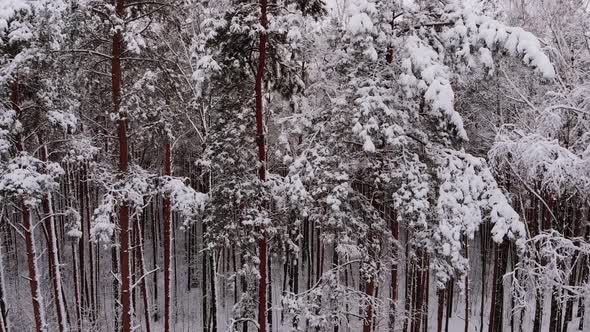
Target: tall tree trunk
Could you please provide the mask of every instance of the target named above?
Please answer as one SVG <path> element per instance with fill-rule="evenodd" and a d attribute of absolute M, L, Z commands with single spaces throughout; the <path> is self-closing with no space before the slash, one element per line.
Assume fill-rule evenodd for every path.
<path fill-rule="evenodd" d="M 454 289 L 454 281 L 452 278 L 448 283 L 447 296 L 446 300 L 447 304 L 446 309 L 445 328 L 445 332 L 449 332 L 449 324 L 450 318 L 452 314 L 453 309 Z"/>
<path fill-rule="evenodd" d="M 172 252 L 171 248 L 172 238 L 171 240 L 172 232 L 171 207 L 170 197 L 166 196 L 164 204 L 165 221 L 164 230 L 164 279 L 165 307 L 164 328 L 165 332 L 170 332 L 171 301 L 171 277 L 172 269 L 171 264 Z M 165 172 L 167 176 L 172 176 L 171 167 L 172 162 L 171 149 L 171 143 L 166 143 Z"/>
<path fill-rule="evenodd" d="M 79 214 L 81 219 L 80 224 L 82 236 L 78 242 L 79 279 L 80 287 L 80 302 L 82 309 L 87 308 L 87 295 L 86 291 L 87 289 L 85 267 L 86 269 L 85 258 L 85 247 L 84 245 L 89 239 L 86 237 L 88 233 L 86 229 L 86 225 L 84 221 L 85 215 L 85 202 L 83 193 L 84 191 L 84 180 L 82 176 L 82 172 L 78 170 L 77 174 L 78 184 L 78 195 L 79 207 L 80 209 Z M 87 313 L 83 310 L 82 314 L 83 316 Z"/>
<path fill-rule="evenodd" d="M 490 310 L 488 329 L 489 332 L 495 332 L 495 313 L 497 298 L 497 287 L 498 281 L 497 283 L 498 275 L 498 263 L 499 261 L 498 256 L 499 252 L 498 245 L 494 243 L 492 246 L 494 254 L 493 262 L 494 267 L 492 281 L 491 301 Z"/>
<path fill-rule="evenodd" d="M 156 222 L 159 222 L 159 218 L 156 218 L 156 212 L 159 216 L 159 210 L 154 208 L 155 202 L 158 200 L 153 200 L 150 204 L 151 233 L 152 239 L 152 259 L 153 269 L 156 269 L 157 265 L 157 260 L 158 254 L 157 247 L 157 243 Z M 153 289 L 154 317 L 154 321 L 159 321 L 160 313 L 158 298 L 158 271 L 154 271 L 153 276 Z"/>
<path fill-rule="evenodd" d="M 0 316 L 1 320 L 0 324 L 3 332 L 7 332 L 10 331 L 10 327 L 8 319 L 8 312 L 7 308 L 5 294 L 6 296 L 5 285 L 5 280 L 4 276 L 5 274 L 4 270 L 5 266 L 3 261 L 2 250 L 2 246 L 0 243 Z M 0 220 L 2 217 L 0 214 Z"/>
<path fill-rule="evenodd" d="M 445 297 L 446 291 L 443 289 L 439 289 L 438 292 L 438 301 L 437 322 L 437 332 L 442 332 L 443 325 L 444 309 Z"/>
<path fill-rule="evenodd" d="M 148 298 L 147 288 L 146 281 L 146 272 L 144 262 L 143 241 L 143 237 L 141 231 L 140 220 L 137 220 L 135 224 L 135 235 L 136 239 L 135 242 L 137 249 L 137 262 L 140 274 L 139 278 L 142 278 L 141 283 L 140 281 L 144 309 L 145 321 L 145 332 L 151 332 L 150 312 L 150 308 Z"/>
<path fill-rule="evenodd" d="M 24 232 L 28 265 L 29 282 L 31 294 L 36 331 L 39 332 L 44 331 L 46 327 L 44 310 L 43 309 L 43 301 L 39 287 L 36 252 L 34 236 L 34 228 L 32 225 L 29 207 L 26 205 L 24 196 L 21 198 L 22 218 L 22 223 Z M 19 92 L 18 80 L 14 80 L 11 86 L 11 101 L 13 109 L 20 115 Z M 16 146 L 18 154 L 24 151 L 24 142 L 20 134 L 16 138 L 17 141 Z"/>
<path fill-rule="evenodd" d="M 114 302 L 114 331 L 120 331 L 120 315 L 121 305 L 119 299 L 119 284 L 117 278 L 113 278 L 112 283 L 113 294 Z M 119 272 L 119 261 L 116 248 L 116 245 L 112 245 L 111 250 L 111 267 L 113 275 L 117 275 Z M 116 243 L 116 237 L 114 233 L 112 236 L 112 243 Z"/>
<path fill-rule="evenodd" d="M 29 207 L 25 204 L 23 199 L 22 208 L 23 225 L 26 243 L 30 286 L 35 320 L 36 330 L 37 332 L 44 331 L 46 327 L 45 316 L 43 309 L 43 301 L 40 290 L 38 279 L 38 274 L 36 258 L 36 252 L 34 236 L 34 227 L 32 226 Z"/>
<path fill-rule="evenodd" d="M 86 238 L 88 239 L 87 244 L 88 249 L 89 277 L 89 289 L 90 293 L 88 298 L 90 311 L 89 313 L 89 317 L 91 321 L 95 321 L 97 314 L 96 300 L 95 293 L 96 295 L 95 274 L 95 262 L 93 248 L 93 242 L 89 240 L 90 238 L 90 230 L 91 226 L 90 221 L 91 215 L 90 211 L 91 211 L 89 191 L 88 186 L 88 176 L 86 163 L 82 165 L 83 181 L 84 185 L 83 190 L 81 194 L 83 198 L 86 202 L 85 210 L 86 216 L 86 226 L 85 228 L 87 233 Z"/>
<path fill-rule="evenodd" d="M 481 283 L 481 292 L 480 315 L 480 327 L 479 331 L 483 331 L 484 325 L 485 299 L 485 293 L 487 285 L 486 280 L 487 280 L 486 275 L 486 265 L 488 248 L 487 241 L 487 228 L 485 222 L 483 222 L 480 234 L 481 243 L 480 247 L 481 259 L 482 274 Z"/>
<path fill-rule="evenodd" d="M 121 108 L 121 92 L 122 80 L 121 57 L 123 46 L 123 38 L 121 29 L 117 29 L 113 36 L 112 57 L 112 83 L 113 113 L 119 116 L 117 121 L 118 131 L 119 155 L 119 170 L 122 176 L 126 176 L 129 163 L 127 133 L 127 114 Z M 121 285 L 121 320 L 123 332 L 130 332 L 132 328 L 131 287 L 130 260 L 130 234 L 129 211 L 128 202 L 122 201 L 119 212 L 120 239 L 120 252 L 119 256 L 120 263 Z M 115 7 L 115 12 L 117 17 L 123 21 L 125 12 L 125 0 L 116 0 Z"/>
<path fill-rule="evenodd" d="M 390 315 L 390 327 L 392 330 L 395 329 L 397 311 L 398 299 L 398 268 L 400 253 L 398 249 L 399 231 L 399 224 L 396 219 L 397 217 L 394 213 L 391 229 L 392 235 L 394 242 L 392 248 L 395 261 L 392 265 L 391 288 L 392 311 Z"/>
<path fill-rule="evenodd" d="M 52 283 L 52 286 L 57 319 L 60 331 L 67 331 L 68 327 L 66 319 L 66 312 L 61 290 L 62 288 L 61 274 L 59 261 L 56 235 L 55 228 L 55 220 L 52 202 L 52 198 L 51 193 L 47 193 L 42 200 L 42 205 L 45 216 L 45 223 L 47 231 L 47 244 L 50 269 L 49 270 Z M 41 161 L 46 162 L 48 153 L 46 145 L 44 145 L 41 133 L 38 133 L 38 140 L 41 147 L 40 152 Z"/>
<path fill-rule="evenodd" d="M 73 270 L 74 289 L 75 301 L 75 306 L 77 325 L 78 331 L 82 331 L 82 323 L 81 302 L 80 288 L 79 277 L 79 266 L 76 258 L 76 254 L 75 250 L 78 245 L 73 243 L 71 245 L 72 258 Z M 80 239 L 76 240 L 80 242 Z"/>
<path fill-rule="evenodd" d="M 415 280 L 415 287 L 416 291 L 415 295 L 414 314 L 414 321 L 412 325 L 412 332 L 421 332 L 421 325 L 423 317 L 424 289 L 424 283 L 423 285 L 424 277 L 424 263 L 425 259 L 424 254 L 421 250 L 417 254 L 417 260 L 415 266 L 415 271 L 414 276 Z"/>
<path fill-rule="evenodd" d="M 366 318 L 365 319 L 363 326 L 363 332 L 371 332 L 372 330 L 373 314 L 373 307 L 370 301 L 367 306 Z M 367 286 L 366 293 L 368 297 L 369 298 L 373 297 L 374 293 L 375 284 L 374 279 L 372 276 L 371 278 L 367 283 L 366 288 Z"/>
<path fill-rule="evenodd" d="M 259 178 L 263 183 L 266 179 L 266 153 L 263 112 L 263 87 L 266 62 L 266 41 L 267 15 L 267 0 L 259 0 L 260 10 L 260 24 L 262 28 L 259 39 L 259 55 L 255 86 L 257 139 L 258 147 L 258 156 L 260 164 L 259 173 Z M 267 290 L 267 243 L 266 236 L 263 229 L 262 236 L 259 242 L 259 259 L 260 263 L 259 270 L 260 274 L 259 289 L 259 305 L 258 316 L 259 332 L 267 332 L 266 308 Z"/>
<path fill-rule="evenodd" d="M 469 279 L 468 270 L 465 276 L 465 321 L 464 330 L 465 332 L 469 332 L 469 300 Z M 468 261 L 469 260 L 469 256 L 468 241 L 467 237 L 465 237 L 465 257 Z"/>

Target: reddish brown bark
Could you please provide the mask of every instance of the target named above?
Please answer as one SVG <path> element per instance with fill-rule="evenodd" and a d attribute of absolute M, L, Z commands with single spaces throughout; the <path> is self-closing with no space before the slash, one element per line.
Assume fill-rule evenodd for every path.
<path fill-rule="evenodd" d="M 259 4 L 261 13 L 260 22 L 262 29 L 260 33 L 258 68 L 256 75 L 255 89 L 256 109 L 256 117 L 258 152 L 260 167 L 258 171 L 260 180 L 265 182 L 266 178 L 266 151 L 264 130 L 263 107 L 263 87 L 266 62 L 266 41 L 267 15 L 267 0 L 260 0 Z M 266 314 L 267 284 L 267 241 L 263 230 L 262 238 L 259 241 L 260 278 L 259 285 L 259 301 L 258 320 L 260 332 L 266 332 L 267 318 Z"/>
<path fill-rule="evenodd" d="M 164 272 L 165 294 L 165 311 L 164 324 L 165 332 L 170 332 L 171 300 L 171 232 L 172 225 L 171 214 L 171 204 L 170 197 L 165 197 L 164 210 L 165 215 L 164 236 Z M 166 150 L 165 171 L 166 175 L 171 176 L 171 145 L 169 142 L 166 146 Z"/>
<path fill-rule="evenodd" d="M 31 224 L 30 213 L 29 209 L 23 201 L 22 206 L 22 211 L 23 225 L 27 252 L 27 256 L 29 275 L 29 280 L 32 299 L 33 309 L 35 321 L 36 331 L 41 332 L 45 327 L 45 323 L 40 294 L 40 292 L 37 274 L 36 252 L 34 243 L 33 228 Z"/>
<path fill-rule="evenodd" d="M 465 332 L 469 332 L 469 278 L 468 271 L 465 276 L 465 321 L 464 330 Z M 469 260 L 468 241 L 467 237 L 466 239 L 465 237 L 465 257 L 468 261 Z"/>
<path fill-rule="evenodd" d="M 112 91 L 113 113 L 118 114 L 118 119 L 117 123 L 118 129 L 119 157 L 119 170 L 124 177 L 127 172 L 129 164 L 128 156 L 127 125 L 126 113 L 120 108 L 121 100 L 122 72 L 121 65 L 121 56 L 123 48 L 123 38 L 121 29 L 117 29 L 113 36 L 112 57 Z M 127 332 L 132 330 L 131 286 L 130 263 L 130 235 L 129 211 L 128 202 L 123 201 L 119 211 L 120 244 L 121 301 L 120 299 L 122 309 L 121 313 L 122 331 Z M 125 14 L 125 0 L 116 0 L 115 7 L 115 12 L 119 19 L 123 19 Z"/>
<path fill-rule="evenodd" d="M 29 281 L 32 301 L 35 324 L 35 331 L 40 332 L 45 328 L 45 321 L 41 296 L 39 286 L 37 271 L 36 253 L 34 235 L 34 228 L 32 227 L 29 207 L 25 204 L 25 197 L 22 197 L 21 201 L 22 213 L 22 221 L 24 232 L 28 265 Z M 18 82 L 16 79 L 11 86 L 11 101 L 13 109 L 20 115 L 19 98 L 19 89 Z M 16 146 L 18 154 L 24 150 L 24 143 L 18 134 Z"/>

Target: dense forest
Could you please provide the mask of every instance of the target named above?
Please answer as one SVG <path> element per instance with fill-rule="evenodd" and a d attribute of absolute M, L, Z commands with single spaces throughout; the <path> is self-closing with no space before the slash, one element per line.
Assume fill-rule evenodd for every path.
<path fill-rule="evenodd" d="M 590 0 L 0 0 L 0 332 L 17 331 L 261 331 L 535 332 L 590 331 L 590 235 Z"/>

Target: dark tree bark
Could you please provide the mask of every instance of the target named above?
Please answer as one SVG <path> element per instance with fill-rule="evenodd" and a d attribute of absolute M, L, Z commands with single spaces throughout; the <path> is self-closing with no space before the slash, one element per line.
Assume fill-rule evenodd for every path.
<path fill-rule="evenodd" d="M 371 332 L 372 330 L 373 314 L 373 307 L 371 303 L 369 302 L 367 306 L 366 318 L 363 324 L 363 332 Z M 367 282 L 366 289 L 366 293 L 368 297 L 372 297 L 374 295 L 375 285 L 374 279 L 372 276 L 371 279 Z"/>
<path fill-rule="evenodd" d="M 267 0 L 259 0 L 260 10 L 260 24 L 262 28 L 259 39 L 259 55 L 255 86 L 256 102 L 256 119 L 258 151 L 258 156 L 260 164 L 259 173 L 259 177 L 262 182 L 266 181 L 266 153 L 263 112 L 263 90 L 264 76 L 266 64 L 266 41 L 267 15 Z M 267 328 L 266 302 L 267 296 L 267 241 L 263 229 L 263 233 L 259 243 L 259 259 L 260 263 L 259 270 L 260 274 L 259 289 L 259 301 L 258 316 L 259 332 L 266 332 Z"/>
<path fill-rule="evenodd" d="M 112 57 L 112 85 L 113 113 L 118 115 L 117 125 L 118 129 L 119 157 L 119 170 L 124 177 L 128 171 L 129 161 L 129 152 L 127 136 L 127 124 L 126 113 L 121 110 L 121 92 L 122 80 L 121 57 L 123 50 L 123 38 L 121 29 L 117 29 L 113 36 Z M 130 258 L 130 234 L 129 211 L 128 202 L 125 201 L 121 203 L 119 213 L 120 239 L 120 247 L 119 254 L 121 281 L 121 320 L 123 332 L 130 332 L 132 328 L 131 287 Z M 118 18 L 123 20 L 125 15 L 125 0 L 116 0 L 115 7 L 115 12 Z"/>
<path fill-rule="evenodd" d="M 138 219 L 135 224 L 135 236 L 136 238 L 135 242 L 137 249 L 137 262 L 140 274 L 141 272 L 140 278 L 142 278 L 141 283 L 140 281 L 144 309 L 145 323 L 145 332 L 151 332 L 150 312 L 150 308 L 148 298 L 147 288 L 146 281 L 146 273 L 144 261 L 143 242 L 143 237 L 141 231 L 141 227 Z"/>
<path fill-rule="evenodd" d="M 171 236 L 172 232 L 171 205 L 170 197 L 166 196 L 164 204 L 165 221 L 164 230 L 164 281 L 165 309 L 164 326 L 165 332 L 170 332 L 171 301 L 171 275 L 172 271 L 171 264 L 172 253 L 171 246 L 172 241 Z M 171 165 L 172 161 L 171 152 L 171 145 L 169 142 L 166 146 L 165 175 L 171 176 Z"/>
<path fill-rule="evenodd" d="M 445 293 L 446 293 L 444 289 L 439 289 L 438 291 L 438 295 L 437 326 L 437 332 L 442 332 L 443 324 L 444 313 Z"/>
<path fill-rule="evenodd" d="M 32 225 L 29 207 L 26 205 L 24 196 L 21 200 L 22 216 L 22 222 L 25 240 L 28 267 L 29 281 L 33 310 L 36 331 L 41 332 L 45 327 L 45 318 L 39 284 L 35 243 L 34 236 L 34 228 Z M 14 80 L 11 86 L 11 102 L 13 108 L 20 117 L 21 114 L 20 106 L 19 85 L 18 80 Z M 18 154 L 24 151 L 24 142 L 20 134 L 16 138 L 16 148 Z"/>
<path fill-rule="evenodd" d="M 47 193 L 42 200 L 42 204 L 47 232 L 47 242 L 49 265 L 51 268 L 49 269 L 52 285 L 56 315 L 60 331 L 68 331 L 68 325 L 66 319 L 66 310 L 64 304 L 64 300 L 62 296 L 62 286 L 60 266 L 57 250 L 57 242 L 55 228 L 55 221 L 52 198 L 51 194 Z M 44 145 L 41 133 L 38 133 L 38 140 L 41 147 L 40 152 L 41 161 L 46 162 L 48 153 L 46 145 Z"/>
<path fill-rule="evenodd" d="M 468 273 L 467 271 L 465 278 L 465 321 L 464 330 L 465 332 L 469 332 L 469 307 L 470 309 L 469 302 L 469 278 Z M 469 257 L 468 240 L 469 239 L 465 238 L 465 257 L 468 261 Z"/>

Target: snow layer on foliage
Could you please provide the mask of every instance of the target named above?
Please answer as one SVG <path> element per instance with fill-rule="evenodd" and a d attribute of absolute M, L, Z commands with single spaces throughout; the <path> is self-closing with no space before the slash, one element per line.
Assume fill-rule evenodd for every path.
<path fill-rule="evenodd" d="M 183 179 L 168 176 L 158 177 L 135 165 L 134 164 L 125 178 L 116 179 L 116 175 L 105 171 L 95 175 L 94 179 L 103 183 L 107 192 L 103 197 L 99 206 L 94 212 L 91 234 L 94 240 L 102 242 L 109 242 L 116 227 L 116 208 L 124 202 L 138 214 L 142 213 L 146 200 L 155 195 L 162 194 L 170 196 L 173 211 L 177 212 L 185 219 L 185 223 L 191 222 L 203 211 L 209 195 L 196 191 L 184 183 Z"/>
<path fill-rule="evenodd" d="M 145 40 L 141 34 L 152 22 L 149 18 L 144 18 L 132 21 L 126 25 L 126 29 L 123 33 L 123 37 L 125 42 L 126 48 L 131 52 L 135 54 L 140 54 L 142 49 L 144 49 L 147 45 Z"/>
<path fill-rule="evenodd" d="M 347 27 L 346 27 L 349 32 L 353 34 L 370 33 L 374 33 L 374 26 L 371 18 L 369 15 L 376 13 L 377 9 L 374 2 L 369 0 L 353 0 L 350 4 L 348 8 L 348 13 L 349 15 Z"/>
<path fill-rule="evenodd" d="M 67 152 L 64 161 L 74 163 L 86 161 L 92 161 L 99 151 L 99 148 L 93 145 L 93 143 L 90 138 L 84 137 L 76 137 L 71 139 L 67 143 Z"/>
<path fill-rule="evenodd" d="M 0 3 L 0 30 L 4 30 L 8 28 L 8 20 L 12 18 L 17 12 L 22 11 L 28 11 L 30 8 L 30 3 L 26 1 L 22 0 L 2 0 Z"/>
<path fill-rule="evenodd" d="M 425 99 L 430 105 L 432 110 L 441 114 L 452 124 L 457 131 L 459 137 L 467 141 L 468 139 L 461 116 L 455 110 L 455 97 L 450 81 L 451 77 L 450 70 L 443 62 L 443 56 L 438 54 L 434 49 L 419 38 L 415 36 L 411 36 L 406 40 L 405 48 L 408 58 L 403 61 L 402 66 L 405 72 L 400 75 L 399 80 L 400 84 L 405 87 L 405 92 L 411 97 L 415 96 L 417 92 L 424 95 Z"/>
<path fill-rule="evenodd" d="M 452 150 L 444 150 L 440 157 L 439 166 L 437 171 L 440 182 L 439 189 L 439 196 L 436 207 L 439 223 L 438 228 L 434 235 L 434 241 L 439 243 L 434 248 L 441 255 L 448 258 L 452 267 L 462 273 L 466 273 L 468 266 L 468 260 L 462 255 L 464 236 L 472 240 L 474 234 L 479 228 L 484 219 L 484 215 L 489 213 L 490 219 L 493 225 L 492 236 L 495 242 L 500 243 L 506 238 L 520 240 L 525 237 L 525 228 L 518 215 L 512 208 L 504 195 L 498 187 L 496 182 L 483 159 L 477 158 L 465 153 Z M 443 264 L 436 265 L 439 280 L 446 280 L 453 275 L 453 270 Z"/>
<path fill-rule="evenodd" d="M 16 118 L 16 112 L 13 110 L 2 109 L 0 105 L 0 155 L 4 154 L 8 152 L 12 145 L 10 141 L 10 134 L 12 133 L 19 132 L 23 129 L 20 123 Z"/>
<path fill-rule="evenodd" d="M 346 20 L 345 33 L 346 31 L 345 39 L 351 39 L 351 47 L 348 48 L 347 53 L 359 52 L 372 61 L 377 61 L 378 55 L 375 46 L 375 38 L 378 30 L 375 25 L 374 18 L 373 18 L 378 12 L 375 2 L 371 0 L 354 0 L 349 5 L 346 14 Z"/>
<path fill-rule="evenodd" d="M 539 134 L 500 133 L 497 137 L 495 143 L 487 154 L 495 169 L 509 168 L 517 174 L 524 181 L 528 183 L 536 183 L 540 181 L 543 188 L 558 193 L 562 193 L 567 190 L 573 192 L 580 191 L 584 192 L 590 185 L 590 160 L 581 158 L 569 150 L 561 146 L 557 140 L 547 138 Z"/>
<path fill-rule="evenodd" d="M 4 164 L 0 170 L 0 192 L 6 195 L 23 198 L 25 204 L 31 207 L 35 207 L 39 204 L 41 199 L 46 193 L 59 189 L 59 184 L 56 179 L 65 173 L 58 164 L 50 162 L 45 163 L 38 159 L 31 156 L 23 152 L 16 157 L 10 160 L 8 163 Z"/>
<path fill-rule="evenodd" d="M 78 239 L 82 237 L 81 224 L 81 216 L 78 211 L 71 207 L 68 207 L 64 213 L 68 221 L 66 234 L 68 237 Z"/>
<path fill-rule="evenodd" d="M 208 194 L 198 192 L 189 186 L 186 185 L 182 179 L 170 177 L 165 177 L 161 192 L 169 196 L 172 204 L 171 208 L 175 211 L 179 212 L 185 219 L 185 223 L 192 221 L 196 217 L 203 211 L 208 200 L 209 199 Z"/>
<path fill-rule="evenodd" d="M 111 195 L 107 193 L 102 199 L 98 207 L 94 211 L 92 223 L 90 231 L 90 236 L 94 241 L 106 243 L 110 243 L 115 229 L 116 229 L 116 225 L 114 221 L 116 217 L 116 213 L 115 209 L 116 205 L 116 199 Z"/>
<path fill-rule="evenodd" d="M 49 111 L 47 115 L 48 119 L 51 124 L 59 126 L 63 130 L 67 132 L 71 132 L 75 130 L 77 126 L 78 122 L 77 117 L 73 114 L 68 112 L 58 111 Z"/>
<path fill-rule="evenodd" d="M 555 70 L 548 57 L 544 54 L 539 41 L 533 34 L 517 27 L 510 27 L 486 16 L 476 14 L 471 10 L 449 5 L 440 21 L 453 23 L 450 28 L 446 28 L 434 38 L 441 42 L 445 50 L 450 50 L 466 62 L 469 68 L 475 67 L 476 59 L 490 72 L 494 70 L 493 51 L 503 51 L 512 56 L 520 56 L 525 64 L 532 67 L 548 79 L 555 77 Z M 451 83 L 455 77 L 447 64 L 451 58 L 437 46 L 432 46 L 432 42 L 426 42 L 432 37 L 424 38 L 425 28 L 419 32 L 408 37 L 405 42 L 405 49 L 406 57 L 402 64 L 403 73 L 399 77 L 399 82 L 409 97 L 423 95 L 432 111 L 440 113 L 456 129 L 458 137 L 464 140 L 468 140 L 461 116 L 454 109 L 455 97 Z"/>
<path fill-rule="evenodd" d="M 544 78 L 550 79 L 555 77 L 555 70 L 549 58 L 544 53 L 538 39 L 533 34 L 518 27 L 511 27 L 489 17 L 477 14 L 470 9 L 459 9 L 451 8 L 448 20 L 454 22 L 454 26 L 443 33 L 443 37 L 447 46 L 453 46 L 458 49 L 457 54 L 464 57 L 470 58 L 472 49 L 480 48 L 479 60 L 487 67 L 491 68 L 491 59 L 489 51 L 505 51 L 512 56 L 521 56 L 524 63 L 542 74 Z"/>

